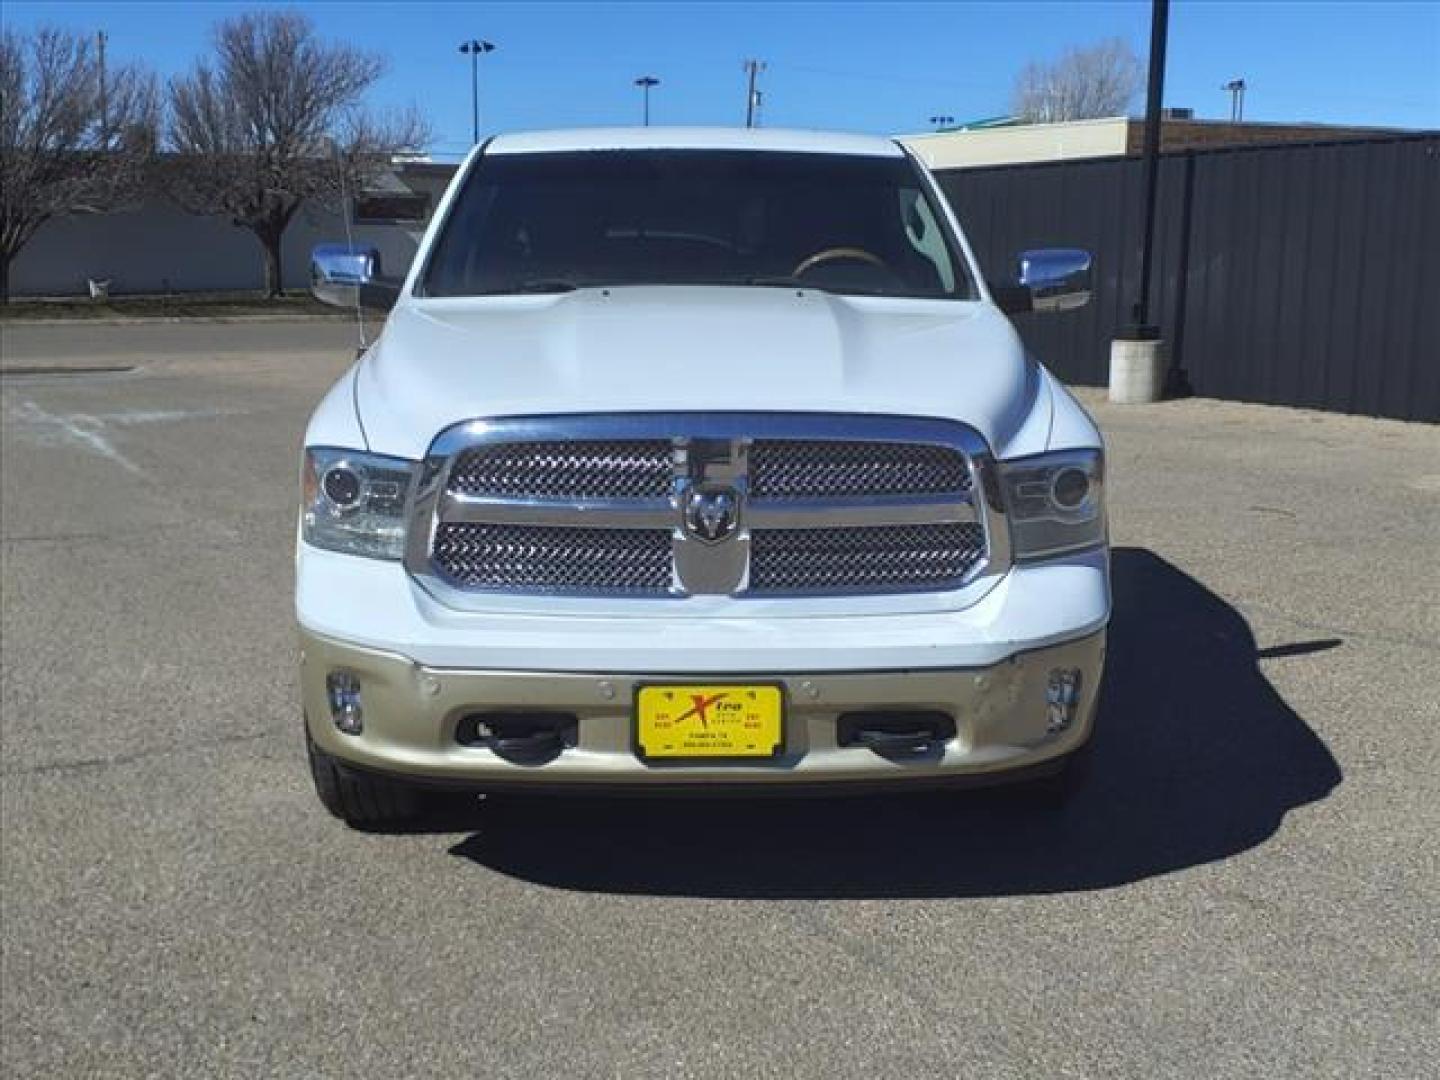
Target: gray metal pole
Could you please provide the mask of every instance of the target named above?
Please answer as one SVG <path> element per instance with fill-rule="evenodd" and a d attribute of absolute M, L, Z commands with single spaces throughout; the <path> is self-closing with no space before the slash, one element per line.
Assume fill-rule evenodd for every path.
<path fill-rule="evenodd" d="M 650 94 L 651 88 L 660 84 L 660 80 L 652 76 L 646 75 L 634 80 L 635 85 L 642 88 L 643 98 L 643 126 L 650 126 Z"/>
<path fill-rule="evenodd" d="M 471 49 L 472 77 L 472 145 L 479 143 L 478 71 L 479 48 Z"/>
<path fill-rule="evenodd" d="M 470 57 L 472 69 L 472 145 L 479 143 L 479 119 L 478 64 L 480 54 L 494 51 L 495 47 L 491 42 L 479 39 L 471 39 L 461 43 L 459 50 Z"/>
<path fill-rule="evenodd" d="M 1243 104 L 1246 85 L 1244 79 L 1235 79 L 1226 83 L 1223 88 L 1231 94 L 1231 110 L 1230 119 L 1232 123 L 1240 122 L 1243 118 Z"/>

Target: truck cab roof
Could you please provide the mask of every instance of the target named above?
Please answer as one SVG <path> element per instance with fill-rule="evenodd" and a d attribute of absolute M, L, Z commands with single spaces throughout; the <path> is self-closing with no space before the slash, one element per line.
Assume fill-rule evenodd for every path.
<path fill-rule="evenodd" d="M 651 127 L 602 127 L 502 134 L 493 138 L 485 147 L 485 154 L 519 154 L 559 152 L 650 150 L 693 150 L 760 151 L 833 154 L 880 157 L 902 157 L 904 152 L 895 141 L 882 137 L 843 133 L 802 130 L 712 127 Z"/>

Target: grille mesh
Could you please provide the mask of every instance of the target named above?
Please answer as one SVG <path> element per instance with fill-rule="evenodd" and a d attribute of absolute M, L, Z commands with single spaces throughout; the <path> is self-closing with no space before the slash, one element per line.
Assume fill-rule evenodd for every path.
<path fill-rule="evenodd" d="M 671 536 L 667 529 L 613 529 L 461 523 L 442 523 L 437 527 L 433 552 L 435 566 L 454 583 L 464 588 L 514 591 L 666 594 L 671 586 L 672 568 Z"/>
<path fill-rule="evenodd" d="M 750 451 L 750 497 L 761 500 L 848 498 L 893 495 L 929 495 L 964 492 L 970 488 L 970 475 L 964 457 L 948 447 L 906 443 L 808 440 L 756 440 Z"/>
<path fill-rule="evenodd" d="M 474 448 L 459 455 L 451 473 L 448 490 L 465 495 L 551 499 L 663 499 L 669 496 L 672 476 L 671 447 L 669 440 L 633 440 L 625 441 L 560 441 L 499 444 Z"/>
<path fill-rule="evenodd" d="M 833 593 L 938 589 L 955 586 L 985 554 L 984 528 L 976 522 L 931 525 L 757 530 L 751 536 L 750 593 Z"/>
<path fill-rule="evenodd" d="M 515 501 L 542 500 L 562 508 L 546 515 L 547 524 L 501 524 L 505 514 L 470 513 L 468 522 L 436 520 L 431 556 L 433 571 L 458 589 L 512 593 L 668 596 L 677 583 L 682 594 L 709 556 L 690 547 L 677 567 L 674 550 L 678 509 L 658 516 L 644 528 L 601 528 L 611 509 L 584 503 L 669 503 L 678 473 L 688 470 L 692 482 L 701 482 L 727 438 L 708 438 L 700 452 L 686 442 L 683 422 L 672 437 L 610 438 L 594 430 L 577 440 L 554 438 L 471 445 L 455 454 L 446 487 L 451 494 Z M 958 447 L 920 442 L 864 440 L 865 428 L 850 428 L 845 438 L 831 439 L 801 431 L 756 439 L 729 463 L 744 469 L 737 489 L 754 504 L 816 502 L 814 527 L 752 530 L 747 575 L 733 582 L 753 595 L 832 595 L 957 589 L 986 556 L 984 526 L 976 522 L 840 527 L 845 506 L 922 497 L 965 497 L 972 486 L 968 458 Z M 796 526 L 806 525 L 809 509 L 795 504 Z"/>

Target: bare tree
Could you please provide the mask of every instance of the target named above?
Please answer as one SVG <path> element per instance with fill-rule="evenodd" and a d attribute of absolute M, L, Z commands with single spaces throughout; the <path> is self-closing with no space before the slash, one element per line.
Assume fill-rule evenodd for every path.
<path fill-rule="evenodd" d="M 103 71 L 89 37 L 49 27 L 23 36 L 7 30 L 0 34 L 0 259 L 0 296 L 8 300 L 10 265 L 42 224 L 56 216 L 113 209 L 140 194 L 155 145 L 157 98 L 154 77 L 129 64 Z"/>
<path fill-rule="evenodd" d="M 1144 77 L 1142 63 L 1125 41 L 1115 38 L 1084 48 L 1071 48 L 1052 63 L 1031 63 L 1024 68 L 1017 78 L 1013 95 L 1013 112 L 1030 122 L 1044 123 L 1125 115 L 1131 102 L 1142 86 Z"/>
<path fill-rule="evenodd" d="M 167 192 L 184 208 L 197 214 L 223 214 L 255 235 L 266 251 L 266 295 L 277 297 L 282 290 L 282 238 L 294 214 L 307 198 L 333 202 L 343 184 L 353 189 L 386 167 L 394 153 L 417 148 L 428 141 L 428 131 L 414 111 L 386 118 L 360 109 L 360 98 L 385 70 L 382 57 L 343 45 L 319 42 L 309 19 L 295 12 L 260 12 L 223 21 L 215 27 L 215 66 L 204 63 L 170 83 L 170 150 L 162 173 Z"/>

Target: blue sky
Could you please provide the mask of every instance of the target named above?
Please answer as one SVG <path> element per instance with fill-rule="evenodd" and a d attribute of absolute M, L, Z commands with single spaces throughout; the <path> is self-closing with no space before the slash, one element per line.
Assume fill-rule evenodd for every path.
<path fill-rule="evenodd" d="M 283 5 L 210 3 L 41 3 L 6 0 L 3 19 L 11 28 L 43 23 L 108 32 L 113 57 L 142 59 L 165 75 L 183 69 L 208 48 L 210 24 L 228 14 L 264 6 L 299 7 L 311 15 L 322 34 L 385 53 L 391 68 L 370 98 L 376 105 L 417 105 L 431 118 L 439 153 L 459 153 L 469 144 L 469 62 L 455 50 L 464 37 L 484 37 L 498 46 L 482 63 L 482 125 L 487 131 L 640 121 L 640 98 L 632 79 L 648 73 L 662 80 L 652 99 L 654 123 L 732 124 L 743 121 L 745 57 L 764 59 L 765 125 L 832 128 L 884 133 L 924 130 L 937 112 L 964 119 L 1005 113 L 1015 73 L 1027 62 L 1111 36 L 1126 38 L 1142 58 L 1148 46 L 1149 3 L 629 3 L 360 3 L 355 0 Z M 1165 104 L 1194 107 L 1200 117 L 1228 117 L 1229 99 L 1220 86 L 1236 76 L 1247 80 L 1246 118 L 1440 128 L 1440 2 L 1376 3 L 1224 3 L 1211 0 L 1173 0 Z"/>

